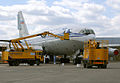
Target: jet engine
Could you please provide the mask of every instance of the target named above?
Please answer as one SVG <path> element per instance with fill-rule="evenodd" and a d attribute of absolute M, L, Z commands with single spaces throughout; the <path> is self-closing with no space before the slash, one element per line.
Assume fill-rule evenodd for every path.
<path fill-rule="evenodd" d="M 109 56 L 111 56 L 118 55 L 119 54 L 119 50 L 115 48 L 109 48 Z"/>

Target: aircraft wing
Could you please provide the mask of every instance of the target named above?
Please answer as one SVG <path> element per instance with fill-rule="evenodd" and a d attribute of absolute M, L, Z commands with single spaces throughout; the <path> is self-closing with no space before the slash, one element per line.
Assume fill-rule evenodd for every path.
<path fill-rule="evenodd" d="M 0 42 L 11 42 L 11 40 L 0 40 Z M 18 42 L 23 43 L 21 41 Z"/>
<path fill-rule="evenodd" d="M 0 42 L 11 42 L 11 40 L 0 40 Z"/>
<path fill-rule="evenodd" d="M 96 37 L 96 40 L 108 40 L 109 42 L 108 46 L 112 48 L 120 48 L 120 37 Z"/>

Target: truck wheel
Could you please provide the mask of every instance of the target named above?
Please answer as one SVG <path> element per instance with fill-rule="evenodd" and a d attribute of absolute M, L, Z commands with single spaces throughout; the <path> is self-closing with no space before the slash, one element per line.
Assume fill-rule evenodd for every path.
<path fill-rule="evenodd" d="M 92 68 L 92 66 L 86 65 L 87 68 Z"/>
<path fill-rule="evenodd" d="M 106 70 L 107 66 L 107 65 L 105 65 L 104 67 Z"/>
<path fill-rule="evenodd" d="M 10 67 L 11 66 L 17 66 L 16 61 L 12 60 L 13 61 L 8 61 Z"/>
<path fill-rule="evenodd" d="M 10 60 L 9 62 L 8 60 L 9 66 L 13 66 L 13 64 Z"/>
<path fill-rule="evenodd" d="M 34 64 L 35 63 L 30 63 L 30 66 L 33 66 Z"/>
<path fill-rule="evenodd" d="M 103 65 L 100 67 L 106 69 L 107 67 L 107 65 Z"/>
<path fill-rule="evenodd" d="M 19 61 L 14 61 L 14 65 L 17 66 L 19 66 Z"/>
<path fill-rule="evenodd" d="M 32 66 L 34 65 L 34 61 L 30 61 L 29 65 Z"/>
<path fill-rule="evenodd" d="M 38 67 L 40 64 L 37 64 Z"/>
<path fill-rule="evenodd" d="M 41 61 L 37 60 L 36 61 L 37 66 L 39 66 L 40 62 Z"/>
<path fill-rule="evenodd" d="M 98 65 L 98 68 L 102 68 L 102 66 Z"/>

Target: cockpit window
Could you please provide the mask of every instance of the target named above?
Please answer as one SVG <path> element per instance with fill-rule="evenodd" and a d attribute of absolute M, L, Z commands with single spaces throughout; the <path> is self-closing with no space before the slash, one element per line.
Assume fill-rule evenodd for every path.
<path fill-rule="evenodd" d="M 85 32 L 89 34 L 91 32 L 89 30 L 85 30 L 87 31 Z"/>
<path fill-rule="evenodd" d="M 79 33 L 88 35 L 91 34 L 95 34 L 93 30 L 91 29 L 82 29 Z"/>

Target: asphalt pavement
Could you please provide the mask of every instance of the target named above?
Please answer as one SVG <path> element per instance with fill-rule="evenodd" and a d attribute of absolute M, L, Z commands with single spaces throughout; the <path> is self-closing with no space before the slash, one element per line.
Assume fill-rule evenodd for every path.
<path fill-rule="evenodd" d="M 38 66 L 34 66 L 24 65 L 23 64 L 19 66 L 15 66 L 11 67 L 7 65 L 9 64 L 0 64 L 0 83 L 120 83 L 120 62 L 116 62 L 108 64 L 108 68 L 106 69 L 99 69 L 95 68 L 89 69 L 84 69 L 82 65 L 79 66 L 81 67 L 76 67 L 76 65 L 69 64 L 65 64 L 63 67 L 61 64 L 42 64 Z"/>

